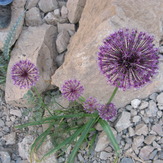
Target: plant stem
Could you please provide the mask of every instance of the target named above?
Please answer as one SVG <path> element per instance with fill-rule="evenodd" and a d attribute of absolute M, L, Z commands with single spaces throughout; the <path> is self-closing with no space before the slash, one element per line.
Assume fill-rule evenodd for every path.
<path fill-rule="evenodd" d="M 118 87 L 115 87 L 115 88 L 108 102 L 106 103 L 109 104 L 110 104 L 114 97 L 118 89 Z"/>

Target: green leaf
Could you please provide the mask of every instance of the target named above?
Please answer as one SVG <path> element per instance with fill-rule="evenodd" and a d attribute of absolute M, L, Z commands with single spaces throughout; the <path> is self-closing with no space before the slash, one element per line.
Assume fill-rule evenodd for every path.
<path fill-rule="evenodd" d="M 84 127 L 84 126 L 80 128 L 75 131 L 75 133 L 68 138 L 56 147 L 51 150 L 47 153 L 45 154 L 41 160 L 46 159 L 44 158 L 52 154 L 53 153 L 54 153 L 61 149 L 65 146 L 69 144 L 75 139 L 77 138 L 79 134 L 83 131 Z"/>
<path fill-rule="evenodd" d="M 83 132 L 82 132 L 80 137 L 78 141 L 76 142 L 75 146 L 72 151 L 68 160 L 68 163 L 73 163 L 74 161 L 75 156 L 79 149 L 79 148 L 89 132 L 92 127 L 96 122 L 97 116 L 96 118 L 92 118 L 83 126 L 85 126 Z"/>
<path fill-rule="evenodd" d="M 120 153 L 120 149 L 118 144 L 115 138 L 110 126 L 105 120 L 99 119 L 99 122 L 103 129 L 107 135 L 111 143 L 112 144 L 115 151 L 117 155 L 118 157 Z"/>
<path fill-rule="evenodd" d="M 30 156 L 32 156 L 33 152 L 38 150 L 38 149 L 42 144 L 44 141 L 46 137 L 50 132 L 52 127 L 53 127 L 53 124 L 51 124 L 47 130 L 42 133 L 42 134 L 37 137 L 31 147 Z"/>

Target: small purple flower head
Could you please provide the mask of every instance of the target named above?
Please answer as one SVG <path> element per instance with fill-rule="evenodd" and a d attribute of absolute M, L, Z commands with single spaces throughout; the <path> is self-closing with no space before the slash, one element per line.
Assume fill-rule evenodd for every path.
<path fill-rule="evenodd" d="M 92 113 L 96 111 L 99 105 L 100 104 L 98 104 L 96 99 L 92 97 L 90 97 L 87 99 L 86 100 L 83 104 L 84 110 L 88 113 Z"/>
<path fill-rule="evenodd" d="M 14 85 L 18 85 L 21 88 L 29 88 L 35 85 L 39 78 L 39 72 L 36 66 L 28 60 L 22 60 L 13 65 L 13 67 L 11 69 L 11 77 L 14 82 Z"/>
<path fill-rule="evenodd" d="M 117 113 L 117 110 L 114 104 L 113 103 L 109 103 L 111 104 L 101 105 L 101 107 L 99 107 L 98 112 L 99 112 L 99 116 L 104 120 L 108 121 L 114 119 L 112 118 L 116 117 Z"/>
<path fill-rule="evenodd" d="M 138 34 L 137 30 L 121 29 L 116 32 L 105 38 L 103 44 L 100 48 L 98 54 L 98 62 L 100 70 L 107 78 L 109 82 L 113 85 L 117 87 L 122 88 L 125 90 L 130 88 L 132 87 L 137 88 L 149 82 L 150 82 L 151 78 L 157 73 L 158 67 L 158 49 L 154 47 L 154 43 L 153 45 L 154 38 L 148 34 L 144 32 L 139 32 Z"/>
<path fill-rule="evenodd" d="M 61 89 L 62 95 L 70 101 L 74 101 L 78 99 L 82 94 L 84 90 L 84 87 L 80 85 L 80 82 L 76 80 L 67 80 L 64 84 Z"/>

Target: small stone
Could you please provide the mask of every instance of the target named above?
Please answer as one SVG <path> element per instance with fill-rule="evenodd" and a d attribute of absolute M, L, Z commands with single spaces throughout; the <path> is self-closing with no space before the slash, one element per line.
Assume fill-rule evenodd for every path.
<path fill-rule="evenodd" d="M 149 146 L 156 138 L 156 136 L 152 135 L 150 135 L 145 138 L 144 143 L 148 144 Z"/>
<path fill-rule="evenodd" d="M 163 104 L 158 104 L 159 111 L 160 109 L 162 112 L 163 108 Z"/>
<path fill-rule="evenodd" d="M 11 159 L 9 153 L 4 151 L 0 151 L 0 163 L 2 160 L 2 163 L 11 163 Z"/>
<path fill-rule="evenodd" d="M 37 4 L 39 0 L 27 0 L 26 5 L 26 9 L 31 9 L 32 7 L 36 7 Z"/>
<path fill-rule="evenodd" d="M 84 159 L 82 155 L 81 154 L 80 152 L 78 155 L 78 158 L 80 162 L 84 162 Z"/>
<path fill-rule="evenodd" d="M 158 154 L 158 158 L 163 160 L 163 148 Z"/>
<path fill-rule="evenodd" d="M 163 92 L 159 94 L 156 99 L 158 103 L 159 104 L 163 104 Z"/>
<path fill-rule="evenodd" d="M 140 111 L 141 115 L 144 115 L 145 111 L 144 113 L 144 110 L 142 110 Z"/>
<path fill-rule="evenodd" d="M 8 126 L 4 126 L 6 127 L 3 127 L 3 131 L 6 133 L 10 132 L 10 130 Z"/>
<path fill-rule="evenodd" d="M 68 14 L 69 21 L 72 23 L 76 23 L 79 22 L 82 12 L 86 2 L 86 0 L 68 0 L 67 4 Z"/>
<path fill-rule="evenodd" d="M 142 117 L 143 120 L 146 124 L 149 123 L 150 120 L 149 117 L 145 116 Z"/>
<path fill-rule="evenodd" d="M 141 117 L 139 116 L 134 116 L 132 121 L 135 123 L 138 123 L 141 119 Z"/>
<path fill-rule="evenodd" d="M 141 101 L 139 99 L 135 99 L 131 101 L 131 105 L 134 109 L 138 108 L 139 104 L 140 106 Z"/>
<path fill-rule="evenodd" d="M 57 0 L 40 0 L 38 4 L 40 9 L 45 13 L 52 11 L 53 11 L 53 10 L 58 8 L 58 4 Z"/>
<path fill-rule="evenodd" d="M 131 126 L 131 120 L 130 122 L 131 114 L 129 112 L 123 111 L 122 114 L 119 119 L 115 125 L 116 130 L 119 132 L 124 131 L 122 130 L 126 129 Z"/>
<path fill-rule="evenodd" d="M 152 160 L 154 159 L 158 151 L 156 150 L 155 150 L 149 155 L 149 159 Z"/>
<path fill-rule="evenodd" d="M 63 64 L 65 55 L 65 53 L 61 53 L 63 54 L 59 54 L 56 58 L 56 63 L 59 68 L 62 64 Z"/>
<path fill-rule="evenodd" d="M 3 127 L 5 125 L 4 120 L 3 122 L 0 118 L 0 127 Z"/>
<path fill-rule="evenodd" d="M 105 148 L 105 151 L 109 153 L 111 153 L 113 150 L 111 146 L 109 146 Z"/>
<path fill-rule="evenodd" d="M 6 145 L 12 145 L 16 143 L 16 133 L 14 132 L 11 133 L 4 136 L 3 135 L 3 139 L 6 141 Z"/>
<path fill-rule="evenodd" d="M 128 105 L 125 107 L 127 111 L 130 111 L 132 108 L 132 106 L 130 105 Z"/>
<path fill-rule="evenodd" d="M 58 34 L 59 33 L 65 30 L 68 31 L 70 36 L 72 36 L 75 32 L 75 25 L 74 24 L 62 23 L 64 24 L 57 23 L 58 30 Z"/>
<path fill-rule="evenodd" d="M 103 151 L 109 144 L 109 141 L 107 136 L 104 131 L 99 135 L 98 139 L 95 149 L 96 153 L 97 152 Z"/>
<path fill-rule="evenodd" d="M 129 136 L 131 137 L 135 135 L 134 129 L 131 127 L 129 127 Z"/>
<path fill-rule="evenodd" d="M 147 160 L 149 160 L 149 156 L 154 149 L 152 146 L 143 146 L 145 147 L 141 148 L 139 155 L 140 158 L 146 161 Z"/>
<path fill-rule="evenodd" d="M 26 18 L 25 16 L 26 25 L 29 26 L 37 26 L 43 24 L 43 21 L 42 21 L 39 9 L 36 7 L 34 7 L 32 8 L 26 12 Z"/>
<path fill-rule="evenodd" d="M 99 123 L 97 123 L 95 127 L 96 130 L 98 131 L 102 131 L 103 129 Z"/>
<path fill-rule="evenodd" d="M 137 115 L 137 111 L 135 109 L 131 109 L 130 114 L 131 112 L 131 116 L 136 116 Z"/>
<path fill-rule="evenodd" d="M 157 148 L 157 150 L 161 151 L 161 146 L 157 143 L 155 142 L 157 141 L 153 141 L 153 147 L 156 148 Z"/>
<path fill-rule="evenodd" d="M 142 101 L 140 106 L 139 109 L 141 110 L 147 108 L 149 104 L 148 103 L 147 101 Z"/>
<path fill-rule="evenodd" d="M 12 122 L 15 122 L 16 119 L 15 116 L 11 116 L 10 119 Z M 6 125 L 7 125 L 7 124 L 6 123 Z"/>
<path fill-rule="evenodd" d="M 55 17 L 53 13 L 54 12 L 50 12 L 47 14 L 46 15 L 44 18 L 44 19 L 47 24 L 56 25 L 57 24 L 56 21 Z"/>
<path fill-rule="evenodd" d="M 157 125 L 152 126 L 152 130 L 158 134 L 158 135 L 163 136 L 163 130 L 161 125 L 159 124 L 155 124 Z"/>
<path fill-rule="evenodd" d="M 132 159 L 130 158 L 124 157 L 126 158 L 121 158 L 123 159 L 119 162 L 122 163 L 134 163 Z"/>
<path fill-rule="evenodd" d="M 61 14 L 62 18 L 67 18 L 68 16 L 68 12 L 67 7 L 63 6 L 62 6 L 61 10 Z"/>
<path fill-rule="evenodd" d="M 100 159 L 105 160 L 106 160 L 114 154 L 102 151 L 100 154 Z"/>
<path fill-rule="evenodd" d="M 158 109 L 155 102 L 152 100 L 151 101 L 150 99 L 148 108 L 146 112 L 149 117 L 155 117 L 157 114 Z"/>
<path fill-rule="evenodd" d="M 156 101 L 156 97 L 159 95 L 157 93 L 153 93 L 153 94 L 149 96 L 150 99 Z"/>
<path fill-rule="evenodd" d="M 54 15 L 59 18 L 61 16 L 60 13 L 60 9 L 55 9 L 54 11 Z"/>
<path fill-rule="evenodd" d="M 157 115 L 159 118 L 162 117 L 162 113 L 163 115 L 162 111 L 159 111 L 158 110 Z"/>
<path fill-rule="evenodd" d="M 145 135 L 145 137 L 148 133 L 148 128 L 146 124 L 142 123 L 142 124 L 137 125 L 135 129 L 135 134 L 138 135 Z"/>
<path fill-rule="evenodd" d="M 133 145 L 132 146 L 134 150 L 138 148 L 140 146 L 141 146 L 144 140 L 144 136 L 136 136 L 135 138 L 134 136 Z"/>
<path fill-rule="evenodd" d="M 161 160 L 154 160 L 153 163 L 162 163 L 163 161 Z"/>
<path fill-rule="evenodd" d="M 18 147 L 19 155 L 24 159 L 28 159 L 29 157 L 29 152 L 28 152 L 30 149 L 30 147 L 34 140 L 34 137 L 30 135 L 26 135 L 28 136 L 25 136 L 23 140 L 21 141 L 23 142 L 18 143 Z"/>
<path fill-rule="evenodd" d="M 22 112 L 20 110 L 10 109 L 10 114 L 13 115 L 18 116 L 16 117 L 21 117 L 22 116 Z"/>
<path fill-rule="evenodd" d="M 67 48 L 68 42 L 69 44 L 70 37 L 68 32 L 64 30 L 63 32 L 62 30 L 62 32 L 58 34 L 56 41 L 56 45 L 58 53 L 60 53 L 64 52 Z"/>

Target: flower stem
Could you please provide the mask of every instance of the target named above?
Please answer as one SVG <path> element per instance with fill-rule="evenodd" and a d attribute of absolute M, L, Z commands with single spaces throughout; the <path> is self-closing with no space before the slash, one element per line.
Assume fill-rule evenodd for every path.
<path fill-rule="evenodd" d="M 106 103 L 109 104 L 110 104 L 114 97 L 118 89 L 118 87 L 115 87 L 115 88 L 108 102 Z"/>

